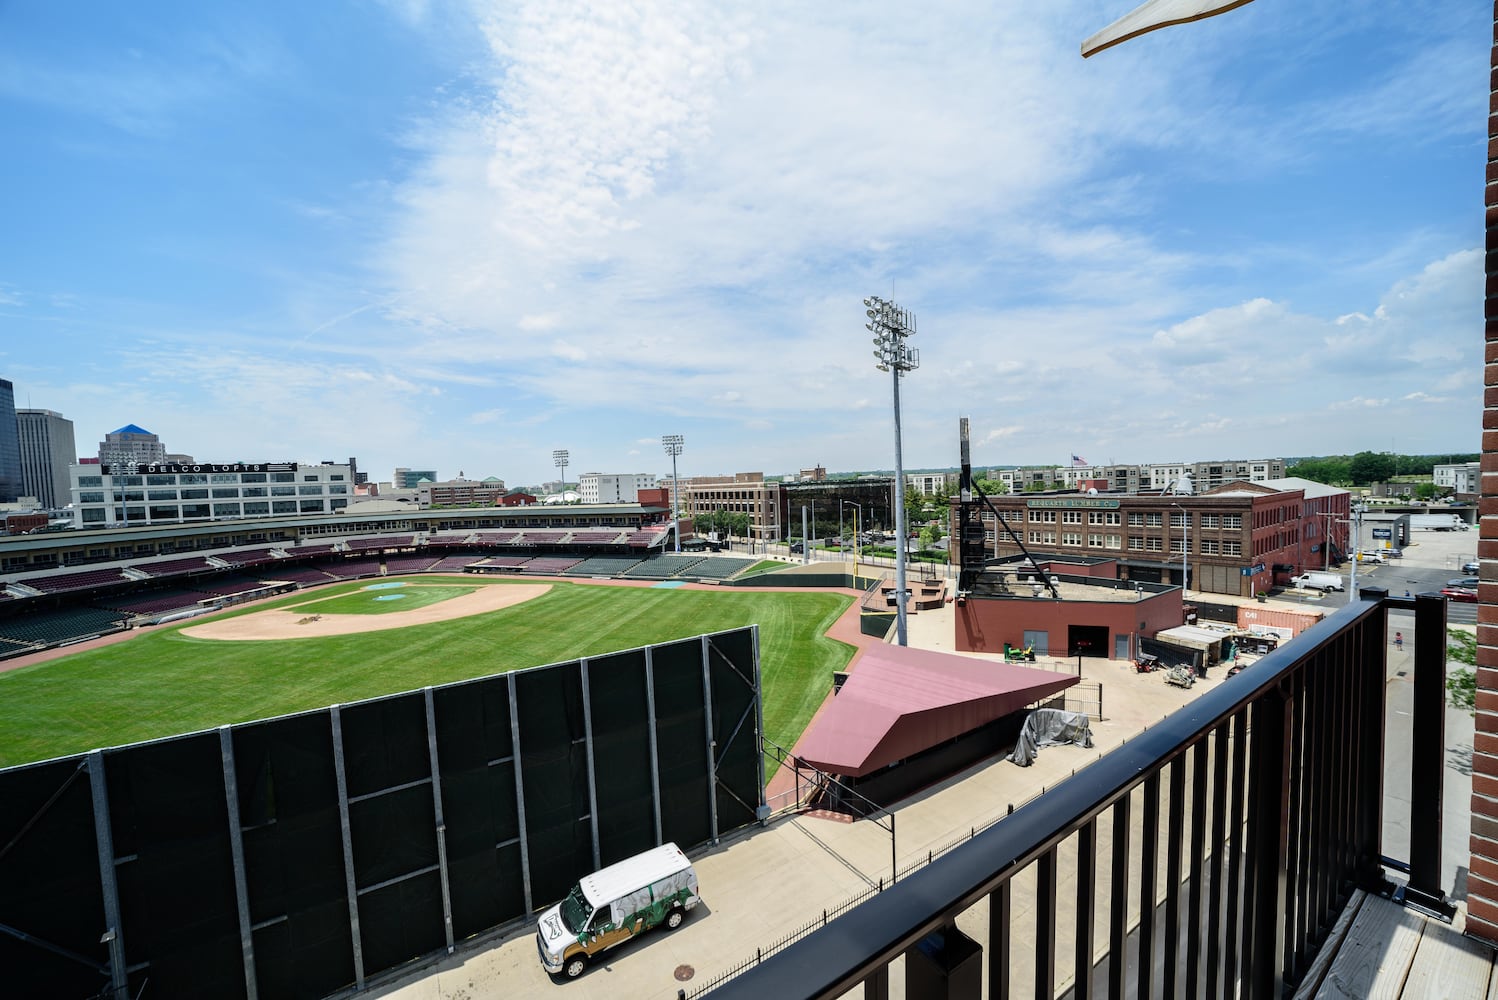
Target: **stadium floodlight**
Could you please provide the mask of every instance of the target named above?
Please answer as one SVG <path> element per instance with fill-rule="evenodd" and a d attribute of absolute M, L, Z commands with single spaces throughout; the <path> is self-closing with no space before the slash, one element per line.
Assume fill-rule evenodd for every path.
<path fill-rule="evenodd" d="M 662 435 L 662 442 L 665 452 L 672 458 L 672 514 L 673 534 L 675 541 L 675 552 L 681 553 L 681 545 L 679 527 L 679 496 L 677 470 L 677 458 L 682 452 L 684 445 L 684 436 L 677 434 Z"/>
<path fill-rule="evenodd" d="M 563 503 L 566 503 L 566 479 L 565 470 L 569 460 L 569 451 L 565 449 L 553 450 L 553 457 L 554 463 L 561 471 L 562 478 L 560 491 Z"/>
<path fill-rule="evenodd" d="M 863 299 L 870 322 L 865 327 L 874 333 L 876 367 L 880 372 L 892 372 L 895 443 L 895 490 L 896 572 L 897 644 L 907 646 L 907 608 L 906 570 L 908 539 L 905 512 L 901 433 L 900 380 L 903 374 L 919 367 L 919 354 L 905 343 L 916 331 L 915 317 L 907 310 L 894 303 L 875 296 Z"/>

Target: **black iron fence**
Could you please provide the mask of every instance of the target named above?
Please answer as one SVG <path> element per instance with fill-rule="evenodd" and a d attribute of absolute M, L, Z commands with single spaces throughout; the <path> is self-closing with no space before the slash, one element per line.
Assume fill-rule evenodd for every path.
<path fill-rule="evenodd" d="M 863 984 L 865 997 L 886 998 L 892 965 L 902 963 L 908 993 L 945 961 L 952 962 L 950 996 L 975 996 L 985 974 L 989 996 L 1140 996 L 1275 996 L 1299 983 L 1353 889 L 1361 887 L 1444 913 L 1440 860 L 1445 603 L 1438 595 L 1392 600 L 1381 590 L 1363 590 L 1355 601 L 1327 621 L 947 853 L 716 987 L 714 997 L 833 998 Z M 1410 858 L 1389 860 L 1382 852 L 1387 612 L 1416 611 Z M 1386 878 L 1387 870 L 1408 871 L 1409 883 L 1395 888 Z"/>

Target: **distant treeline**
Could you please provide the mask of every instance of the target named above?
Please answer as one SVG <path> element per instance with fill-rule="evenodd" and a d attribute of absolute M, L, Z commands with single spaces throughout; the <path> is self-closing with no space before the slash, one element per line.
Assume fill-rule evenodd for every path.
<path fill-rule="evenodd" d="M 1404 476 L 1426 477 L 1431 476 L 1436 465 L 1455 464 L 1477 461 L 1480 456 L 1476 453 L 1425 455 L 1409 455 L 1380 452 L 1365 451 L 1350 455 L 1341 455 L 1287 459 L 1287 474 L 1330 485 L 1341 486 L 1363 486 Z"/>

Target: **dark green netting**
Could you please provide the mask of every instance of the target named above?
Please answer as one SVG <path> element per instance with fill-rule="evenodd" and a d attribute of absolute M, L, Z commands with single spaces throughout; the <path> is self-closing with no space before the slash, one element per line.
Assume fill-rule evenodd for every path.
<path fill-rule="evenodd" d="M 233 733 L 251 922 L 281 921 L 254 933 L 257 980 L 285 981 L 289 996 L 322 996 L 353 981 L 354 971 L 330 715 L 321 711 L 237 727 Z"/>
<path fill-rule="evenodd" d="M 709 652 L 713 729 L 716 744 L 717 774 L 717 818 L 720 831 L 738 828 L 755 820 L 755 809 L 759 804 L 759 759 L 755 678 L 752 654 L 752 636 L 747 632 L 712 637 Z"/>
<path fill-rule="evenodd" d="M 580 876 L 592 870 L 592 840 L 587 778 L 585 730 L 582 706 L 580 667 L 576 662 L 539 670 L 518 672 L 515 676 L 524 781 L 524 810 L 533 905 L 539 907 L 558 900 Z"/>
<path fill-rule="evenodd" d="M 361 889 L 437 864 L 436 825 L 432 793 L 429 783 L 382 794 L 349 804 L 356 886 Z"/>
<path fill-rule="evenodd" d="M 359 921 L 365 969 L 387 969 L 445 947 L 445 940 L 440 877 L 436 871 L 428 874 L 414 877 L 361 894 L 359 900 Z"/>
<path fill-rule="evenodd" d="M 130 978 L 172 997 L 190 992 L 229 997 L 243 995 L 245 988 L 219 735 L 210 732 L 104 752 L 105 759 L 126 961 L 147 967 Z"/>
<path fill-rule="evenodd" d="M 11 845 L 0 861 L 0 923 L 78 956 L 81 961 L 66 958 L 34 943 L 0 933 L 0 992 L 16 996 L 90 996 L 107 982 L 108 948 L 99 941 L 105 925 L 89 776 L 81 758 L 69 758 L 0 772 L 0 847 Z"/>
<path fill-rule="evenodd" d="M 430 777 L 430 759 L 424 694 L 416 692 L 400 696 L 344 706 L 340 710 L 347 789 L 351 798 L 425 779 Z"/>
<path fill-rule="evenodd" d="M 589 660 L 589 685 L 601 863 L 607 865 L 656 846 L 649 735 L 649 709 L 645 679 L 645 655 L 642 650 Z"/>
<path fill-rule="evenodd" d="M 663 838 L 687 849 L 711 838 L 708 796 L 708 773 L 701 650 L 701 641 L 695 639 L 653 648 L 653 661 L 663 829 Z"/>

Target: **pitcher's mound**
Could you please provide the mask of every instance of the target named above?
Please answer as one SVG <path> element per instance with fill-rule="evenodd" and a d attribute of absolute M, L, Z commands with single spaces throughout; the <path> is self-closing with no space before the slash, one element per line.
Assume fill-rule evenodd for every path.
<path fill-rule="evenodd" d="M 317 613 L 312 608 L 268 610 L 183 628 L 182 634 L 196 638 L 219 640 L 273 640 L 326 637 L 393 629 L 452 620 L 507 608 L 541 596 L 551 588 L 551 584 L 484 584 L 471 593 L 408 611 L 388 612 L 374 615 Z M 309 593 L 309 605 L 321 599 Z"/>

